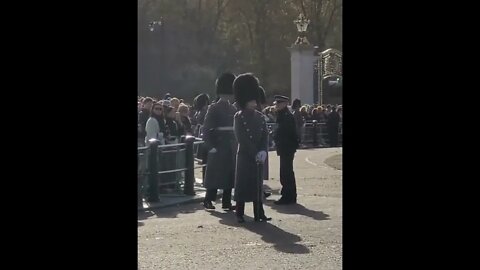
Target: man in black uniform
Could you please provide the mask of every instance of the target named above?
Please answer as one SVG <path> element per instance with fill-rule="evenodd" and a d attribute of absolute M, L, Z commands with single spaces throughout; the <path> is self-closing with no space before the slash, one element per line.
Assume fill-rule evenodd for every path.
<path fill-rule="evenodd" d="M 297 195 L 295 177 L 293 170 L 293 161 L 296 150 L 299 145 L 299 140 L 293 115 L 289 110 L 287 106 L 288 104 L 289 98 L 284 96 L 276 95 L 274 101 L 277 117 L 276 124 L 277 122 L 277 128 L 274 134 L 274 140 L 276 147 L 277 155 L 280 156 L 280 179 L 282 187 L 281 193 L 282 197 L 274 203 L 278 205 L 287 204 L 295 204 Z"/>

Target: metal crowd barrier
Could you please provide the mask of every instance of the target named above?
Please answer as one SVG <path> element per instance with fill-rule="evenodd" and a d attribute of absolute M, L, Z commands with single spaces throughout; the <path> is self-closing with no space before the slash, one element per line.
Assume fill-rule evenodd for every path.
<path fill-rule="evenodd" d="M 305 123 L 302 127 L 300 137 L 301 135 L 301 145 L 309 145 L 313 147 L 326 147 L 330 144 L 327 127 L 325 122 L 318 122 L 316 120 L 310 121 Z M 342 140 L 343 134 L 342 123 L 340 122 L 339 128 L 338 145 L 342 145 Z M 267 123 L 267 127 L 272 131 L 276 129 L 277 123 Z M 272 133 L 270 133 L 269 140 L 271 142 L 273 141 Z M 270 150 L 274 150 L 275 148 L 274 146 L 270 146 Z M 271 143 L 268 144 L 271 145 L 273 144 Z"/>
<path fill-rule="evenodd" d="M 138 147 L 138 188 L 139 206 L 144 204 L 142 201 L 144 196 L 150 202 L 155 202 L 159 200 L 159 188 L 163 186 L 174 186 L 176 190 L 180 190 L 183 184 L 183 194 L 188 195 L 195 195 L 194 186 L 195 181 L 194 170 L 200 168 L 204 168 L 204 165 L 194 166 L 196 152 L 194 149 L 204 142 L 192 136 L 182 137 L 182 143 L 174 144 L 160 145 L 159 141 L 151 139 L 149 147 Z"/>
<path fill-rule="evenodd" d="M 150 146 L 138 147 L 137 155 L 138 161 L 138 190 L 139 206 L 143 205 L 142 199 L 145 195 L 147 201 L 154 202 L 159 200 L 159 188 L 163 186 L 174 186 L 176 190 L 181 190 L 183 184 L 183 194 L 188 195 L 195 195 L 194 188 L 195 179 L 194 174 L 195 169 L 202 169 L 202 179 L 204 175 L 206 164 L 203 164 L 203 159 L 197 155 L 202 152 L 201 148 L 204 143 L 202 139 L 191 136 L 183 136 L 180 144 L 174 144 L 160 145 L 158 140 L 150 140 Z M 314 147 L 325 147 L 329 140 L 325 122 L 306 122 L 302 128 L 301 144 L 309 144 Z M 275 149 L 273 142 L 272 133 L 270 132 L 269 139 L 270 151 Z M 339 143 L 341 146 L 343 130 L 341 122 L 339 128 Z M 269 130 L 273 131 L 276 127 L 276 123 L 267 123 Z"/>

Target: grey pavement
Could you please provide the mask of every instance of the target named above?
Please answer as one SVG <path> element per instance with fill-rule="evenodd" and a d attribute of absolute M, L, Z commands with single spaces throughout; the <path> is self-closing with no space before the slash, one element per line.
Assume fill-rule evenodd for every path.
<path fill-rule="evenodd" d="M 298 205 L 274 206 L 273 201 L 280 198 L 279 191 L 281 187 L 279 180 L 279 160 L 274 152 L 270 152 L 270 180 L 264 182 L 272 189 L 273 194 L 265 203 L 265 214 L 273 218 L 271 222 L 265 223 L 253 222 L 253 211 L 251 203 L 246 205 L 246 223 L 242 224 L 237 223 L 233 212 L 227 212 L 219 209 L 221 201 L 217 201 L 217 209 L 213 211 L 206 211 L 199 202 L 176 205 L 139 212 L 138 225 L 138 251 L 139 269 L 325 269 L 342 269 L 342 193 L 341 148 L 303 149 L 297 152 L 294 163 L 294 168 L 297 181 Z"/>
<path fill-rule="evenodd" d="M 159 202 L 149 203 L 143 200 L 143 207 L 138 207 L 138 211 L 154 210 L 152 209 L 162 208 L 170 206 L 179 205 L 187 203 L 197 202 L 201 201 L 205 198 L 206 190 L 202 185 L 201 175 L 197 175 L 195 181 L 194 187 L 195 195 L 185 195 L 180 192 L 179 193 L 165 194 L 161 194 L 159 197 Z M 221 194 L 221 192 L 218 193 Z"/>

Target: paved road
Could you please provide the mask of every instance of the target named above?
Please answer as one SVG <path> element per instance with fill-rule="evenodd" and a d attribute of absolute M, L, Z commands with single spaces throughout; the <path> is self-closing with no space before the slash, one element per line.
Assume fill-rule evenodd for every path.
<path fill-rule="evenodd" d="M 280 197 L 278 193 L 281 187 L 279 180 L 279 160 L 274 152 L 270 152 L 270 180 L 264 182 L 275 192 L 268 199 L 265 206 L 266 215 L 274 219 L 268 223 L 253 223 L 253 210 L 250 202 L 245 209 L 247 223 L 237 224 L 233 212 L 226 212 L 220 209 L 211 212 L 205 211 L 199 203 L 164 208 L 138 216 L 138 251 L 139 269 L 299 269 L 318 269 L 325 270 L 342 268 L 342 191 L 341 148 L 324 148 L 318 149 L 299 150 L 295 156 L 294 167 L 297 181 L 298 205 L 276 206 L 272 202 Z M 221 207 L 221 202 L 217 201 L 217 208 Z"/>

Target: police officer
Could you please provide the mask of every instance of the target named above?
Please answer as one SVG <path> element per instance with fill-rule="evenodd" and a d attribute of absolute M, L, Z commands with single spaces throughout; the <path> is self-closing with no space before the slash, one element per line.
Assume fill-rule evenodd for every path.
<path fill-rule="evenodd" d="M 297 199 L 295 175 L 293 169 L 293 161 L 296 150 L 299 145 L 299 139 L 293 115 L 289 110 L 287 106 L 290 98 L 276 94 L 274 103 L 276 111 L 277 117 L 276 121 L 277 127 L 274 133 L 274 140 L 276 147 L 277 155 L 280 156 L 280 179 L 282 187 L 281 193 L 282 197 L 274 203 L 278 205 L 289 204 L 295 204 Z"/>
<path fill-rule="evenodd" d="M 208 154 L 206 171 L 205 173 L 204 186 L 207 190 L 203 206 L 207 209 L 215 209 L 212 202 L 216 200 L 217 193 L 217 189 L 223 189 L 222 208 L 226 210 L 233 210 L 235 206 L 232 206 L 231 199 L 232 189 L 234 185 L 235 169 L 235 157 L 237 145 L 233 127 L 233 122 L 236 109 L 231 103 L 233 99 L 233 91 L 232 86 L 235 76 L 230 73 L 224 73 L 216 80 L 216 89 L 218 101 L 209 106 L 205 118 L 203 128 L 203 135 L 204 145 Z"/>

